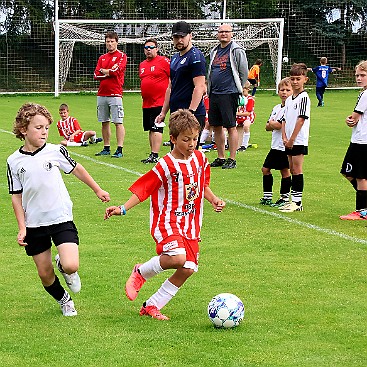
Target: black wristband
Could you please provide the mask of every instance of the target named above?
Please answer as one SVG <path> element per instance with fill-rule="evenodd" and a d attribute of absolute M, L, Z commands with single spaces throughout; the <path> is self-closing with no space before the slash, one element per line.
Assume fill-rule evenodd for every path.
<path fill-rule="evenodd" d="M 195 114 L 195 111 L 191 109 L 189 109 L 189 113 L 190 112 L 193 114 Z"/>

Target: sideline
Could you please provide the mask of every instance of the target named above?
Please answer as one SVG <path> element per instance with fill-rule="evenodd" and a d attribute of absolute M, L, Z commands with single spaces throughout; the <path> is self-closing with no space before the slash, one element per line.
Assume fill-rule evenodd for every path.
<path fill-rule="evenodd" d="M 367 240 L 356 237 L 351 236 L 328 228 L 324 228 L 283 215 L 276 212 L 267 211 L 267 210 L 242 203 L 228 199 L 222 198 L 228 203 L 259 213 L 272 216 L 288 222 L 294 224 L 333 236 L 338 237 L 342 239 L 356 243 L 367 245 Z M 142 176 L 142 173 L 136 171 L 130 170 L 120 166 L 112 164 L 92 158 L 88 156 L 74 152 L 70 155 L 79 157 L 97 164 L 120 170 L 137 176 Z M 0 128 L 0 132 L 6 133 L 13 134 L 12 132 L 1 129 Z"/>
<path fill-rule="evenodd" d="M 239 202 L 228 199 L 223 197 L 223 200 L 233 205 L 253 211 L 259 213 L 272 216 L 288 222 L 294 224 L 333 236 L 349 241 L 362 244 L 367 245 L 367 240 L 356 237 L 351 236 L 331 229 L 319 227 L 319 226 L 298 220 L 276 212 L 272 212 L 264 209 L 249 205 Z M 93 162 L 97 164 L 103 165 L 130 173 L 138 176 L 142 176 L 142 173 L 127 169 L 123 167 L 111 164 L 101 161 L 95 159 L 78 153 L 72 152 L 71 154 Z"/>

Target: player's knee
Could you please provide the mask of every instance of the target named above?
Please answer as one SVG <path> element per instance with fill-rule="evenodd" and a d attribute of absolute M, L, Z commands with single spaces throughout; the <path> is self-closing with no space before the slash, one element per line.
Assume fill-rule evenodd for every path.
<path fill-rule="evenodd" d="M 40 278 L 42 283 L 45 284 L 51 284 L 53 279 L 54 279 L 55 274 L 51 263 L 51 266 L 39 268 L 37 269 L 38 271 L 39 278 Z"/>
<path fill-rule="evenodd" d="M 78 270 L 79 266 L 79 262 L 78 259 L 69 259 L 64 261 L 63 260 L 62 267 L 63 271 L 68 274 L 70 274 L 74 273 Z"/>
<path fill-rule="evenodd" d="M 186 261 L 186 255 L 182 254 L 181 255 L 177 255 L 173 256 L 170 257 L 170 262 L 171 268 L 175 268 L 175 269 L 183 267 Z"/>

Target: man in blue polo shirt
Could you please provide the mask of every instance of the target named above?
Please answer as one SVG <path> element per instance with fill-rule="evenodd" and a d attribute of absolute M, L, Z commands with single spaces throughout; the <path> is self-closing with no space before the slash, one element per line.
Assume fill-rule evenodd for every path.
<path fill-rule="evenodd" d="M 170 67 L 170 81 L 166 93 L 164 104 L 161 112 L 156 119 L 156 125 L 163 122 L 168 110 L 172 113 L 180 109 L 189 109 L 195 116 L 203 129 L 204 128 L 206 111 L 203 102 L 203 96 L 206 91 L 205 79 L 206 73 L 206 62 L 203 53 L 198 49 L 192 45 L 192 33 L 190 24 L 183 21 L 179 21 L 172 26 L 172 35 L 174 47 L 178 52 L 171 58 Z"/>

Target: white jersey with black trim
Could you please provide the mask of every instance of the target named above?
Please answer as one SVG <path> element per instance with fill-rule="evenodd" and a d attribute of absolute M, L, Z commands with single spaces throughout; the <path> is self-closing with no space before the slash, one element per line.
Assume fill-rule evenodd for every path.
<path fill-rule="evenodd" d="M 271 149 L 279 150 L 281 151 L 285 151 L 285 149 L 282 137 L 282 133 L 281 129 L 277 130 L 276 129 L 272 131 L 272 136 Z M 282 106 L 282 104 L 279 104 L 275 106 L 274 107 L 268 120 L 268 121 L 273 120 L 282 123 L 284 115 L 285 110 L 285 106 Z"/>
<path fill-rule="evenodd" d="M 360 120 L 352 129 L 351 143 L 363 144 L 367 144 L 367 90 L 365 90 L 360 93 L 355 107 L 354 112 L 360 114 Z"/>
<path fill-rule="evenodd" d="M 60 172 L 61 169 L 66 173 L 71 173 L 75 167 L 77 163 L 69 156 L 68 152 L 64 146 L 51 144 L 46 144 L 34 152 L 26 152 L 21 148 L 8 157 L 7 162 L 7 173 L 9 192 L 11 194 L 22 194 L 22 204 L 25 214 L 26 227 L 38 227 L 61 223 L 73 220 L 72 211 L 72 203 Z"/>
<path fill-rule="evenodd" d="M 296 125 L 297 119 L 300 117 L 304 118 L 304 123 L 301 129 L 295 139 L 294 145 L 299 145 L 308 146 L 310 123 L 310 110 L 311 104 L 310 99 L 306 91 L 303 91 L 294 97 L 293 95 L 287 98 L 285 105 L 285 111 L 284 115 L 285 123 L 285 130 L 286 136 L 289 140 L 293 132 Z"/>

